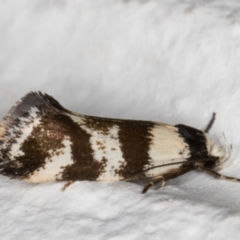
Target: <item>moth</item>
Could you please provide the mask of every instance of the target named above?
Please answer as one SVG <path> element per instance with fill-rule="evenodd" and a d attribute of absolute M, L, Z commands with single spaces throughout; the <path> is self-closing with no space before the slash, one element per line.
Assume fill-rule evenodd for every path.
<path fill-rule="evenodd" d="M 143 194 L 153 185 L 159 183 L 163 186 L 166 181 L 179 176 L 193 170 L 204 172 L 218 178 L 222 178 L 235 181 L 240 181 L 239 179 L 224 176 L 218 173 L 228 156 L 228 151 L 215 142 L 211 140 L 207 134 L 214 121 L 215 114 L 207 127 L 204 131 L 180 124 L 174 126 L 160 122 L 113 119 L 81 115 L 68 110 L 52 97 L 40 92 L 30 92 L 12 107 L 6 116 L 0 123 L 0 173 L 7 176 L 35 183 L 51 181 L 63 181 L 67 182 L 66 186 L 75 181 L 87 180 L 92 181 L 131 181 L 145 178 L 147 182 L 142 191 Z"/>

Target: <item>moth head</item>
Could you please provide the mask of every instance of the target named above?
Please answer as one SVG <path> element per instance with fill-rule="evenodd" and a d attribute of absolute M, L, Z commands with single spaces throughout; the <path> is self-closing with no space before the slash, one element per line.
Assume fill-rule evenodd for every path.
<path fill-rule="evenodd" d="M 216 171 L 220 170 L 225 164 L 228 159 L 230 155 L 230 146 L 227 144 L 225 136 L 224 135 L 225 143 L 225 147 L 224 147 L 218 143 L 217 142 L 211 141 L 209 145 L 210 149 L 209 150 L 210 156 L 215 157 L 217 158 L 216 165 L 215 163 L 214 170 Z"/>

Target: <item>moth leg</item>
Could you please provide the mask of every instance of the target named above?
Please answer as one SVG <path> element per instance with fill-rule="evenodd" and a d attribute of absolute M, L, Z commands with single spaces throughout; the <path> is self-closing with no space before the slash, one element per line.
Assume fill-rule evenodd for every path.
<path fill-rule="evenodd" d="M 61 190 L 63 191 L 67 190 L 65 189 L 68 188 L 72 183 L 73 185 L 74 181 L 67 181 L 69 182 L 65 183 Z"/>
<path fill-rule="evenodd" d="M 216 118 L 216 114 L 217 113 L 213 112 L 212 117 L 204 131 L 206 133 L 210 132 L 209 131 L 212 127 Z"/>
<path fill-rule="evenodd" d="M 206 173 L 214 177 L 215 178 L 223 179 L 235 182 L 240 182 L 240 179 L 232 177 L 222 175 L 217 172 L 216 172 L 213 170 L 202 167 L 197 167 L 197 169 L 196 170 Z"/>
<path fill-rule="evenodd" d="M 144 187 L 142 191 L 142 195 L 143 194 L 147 192 L 149 188 L 158 183 L 162 181 L 162 183 L 161 187 L 163 187 L 165 184 L 165 180 L 163 176 L 159 176 L 158 178 L 154 180 L 147 183 Z"/>
<path fill-rule="evenodd" d="M 166 181 L 171 180 L 169 179 L 175 178 L 186 173 L 187 172 L 193 170 L 193 169 L 192 165 L 187 165 L 185 166 L 184 166 L 171 170 L 168 172 L 162 175 L 156 177 L 151 181 L 145 185 L 142 191 L 143 194 L 147 192 L 149 188 L 158 183 L 162 181 L 162 183 L 161 187 L 163 187 L 165 185 Z"/>
<path fill-rule="evenodd" d="M 141 173 L 135 174 L 134 175 L 127 178 L 122 179 L 119 181 L 136 181 L 137 180 L 146 178 L 144 173 L 142 171 Z"/>

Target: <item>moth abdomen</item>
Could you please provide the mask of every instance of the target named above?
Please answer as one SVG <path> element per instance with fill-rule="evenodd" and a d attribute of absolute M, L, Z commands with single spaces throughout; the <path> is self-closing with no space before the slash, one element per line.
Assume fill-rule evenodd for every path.
<path fill-rule="evenodd" d="M 164 182 L 192 170 L 207 169 L 212 172 L 218 170 L 227 158 L 227 153 L 221 146 L 211 141 L 207 134 L 200 130 L 180 124 L 173 126 L 168 124 L 148 121 L 113 119 L 81 115 L 68 110 L 52 97 L 46 94 L 31 92 L 21 99 L 8 113 L 0 124 L 0 173 L 10 177 L 17 178 L 36 183 L 50 181 L 64 181 L 71 182 L 84 180 L 97 181 L 123 181 L 148 178 L 152 185 L 160 181 Z"/>

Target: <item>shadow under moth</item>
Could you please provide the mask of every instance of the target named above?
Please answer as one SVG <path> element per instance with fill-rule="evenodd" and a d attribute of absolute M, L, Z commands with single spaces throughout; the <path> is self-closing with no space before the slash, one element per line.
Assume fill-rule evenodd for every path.
<path fill-rule="evenodd" d="M 152 185 L 159 183 L 163 186 L 166 181 L 193 170 L 201 171 L 216 177 L 236 181 L 240 180 L 235 178 L 224 176 L 218 173 L 228 156 L 228 149 L 223 148 L 208 137 L 207 133 L 214 121 L 215 114 L 204 132 L 185 125 L 179 124 L 174 126 L 163 123 L 147 121 L 127 120 L 103 118 L 77 114 L 64 108 L 59 102 L 49 95 L 38 92 L 30 92 L 12 107 L 6 116 L 0 123 L 0 173 L 7 176 L 24 180 L 35 183 L 50 181 L 66 181 L 65 188 L 72 182 L 84 180 L 95 181 L 131 181 L 144 179 L 148 181 L 144 187 L 142 193 L 146 192 Z"/>

